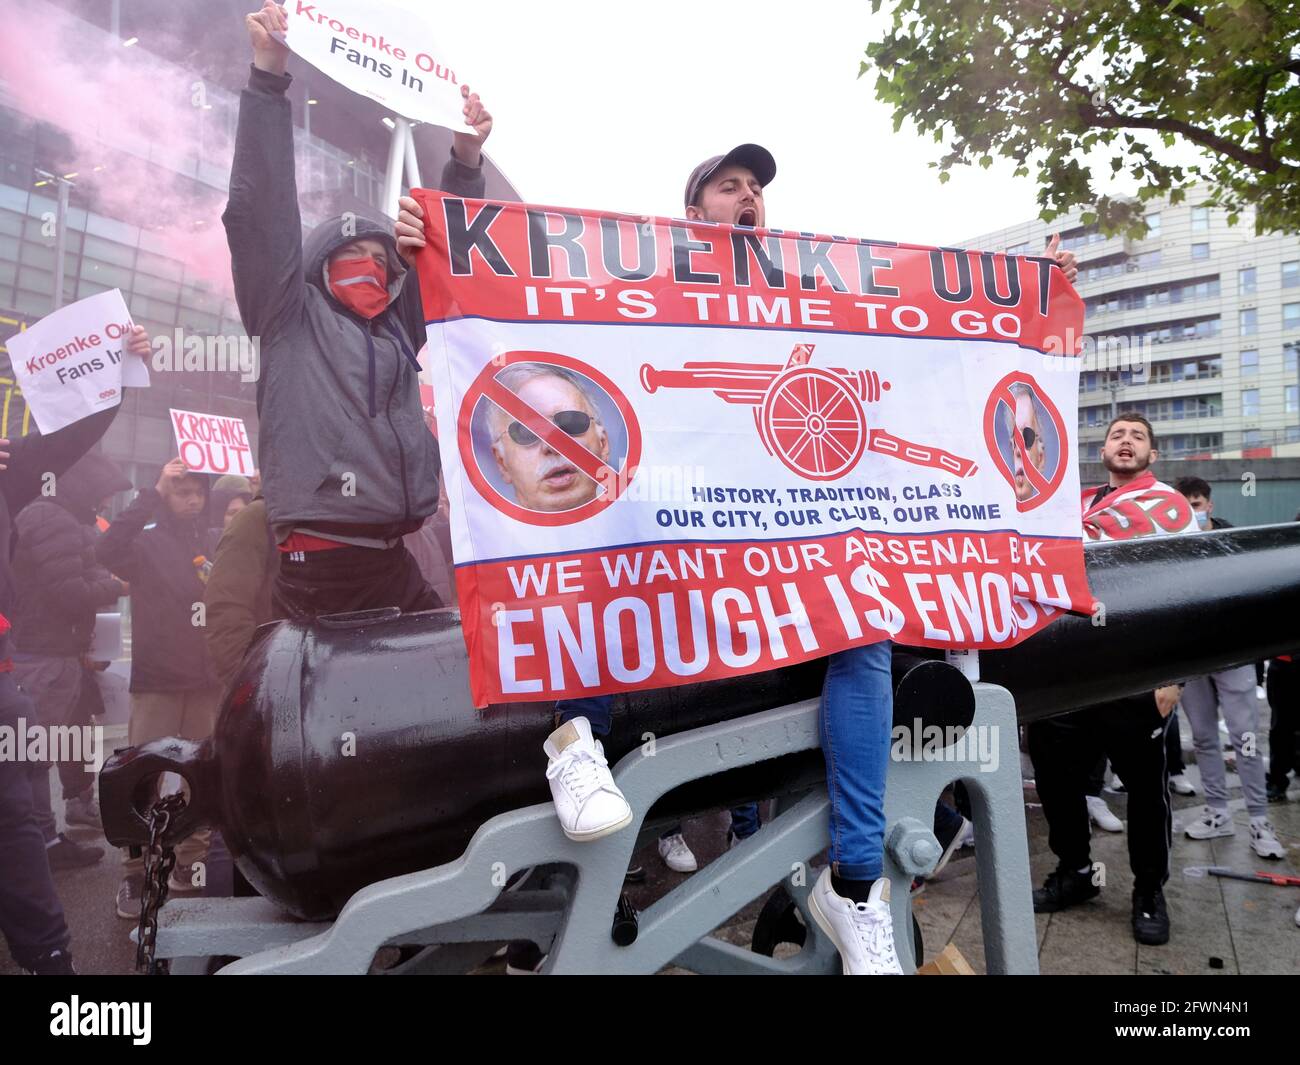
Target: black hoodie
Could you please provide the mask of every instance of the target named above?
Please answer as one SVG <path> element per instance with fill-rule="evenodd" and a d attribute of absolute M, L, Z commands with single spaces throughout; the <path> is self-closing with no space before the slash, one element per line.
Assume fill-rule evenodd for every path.
<path fill-rule="evenodd" d="M 419 396 L 416 354 L 426 334 L 416 278 L 397 254 L 392 223 L 351 214 L 321 223 L 304 242 L 296 188 L 291 110 L 285 92 L 292 78 L 253 69 L 241 99 L 228 205 L 222 216 L 230 246 L 235 294 L 245 331 L 260 340 L 258 464 L 270 523 L 281 541 L 293 526 L 367 539 L 393 539 L 415 529 L 436 509 L 439 495 L 438 443 L 426 428 Z M 358 239 L 375 239 L 387 246 L 390 265 L 389 306 L 369 322 L 348 310 L 327 291 L 323 270 L 330 253 Z M 483 196 L 482 170 L 464 166 L 452 157 L 442 172 L 443 189 L 465 196 Z"/>
<path fill-rule="evenodd" d="M 201 625 L 204 584 L 196 559 L 203 555 L 210 563 L 215 556 L 215 543 L 209 531 L 206 509 L 190 520 L 176 517 L 155 488 L 142 489 L 135 500 L 97 541 L 96 558 L 114 574 L 130 583 L 132 664 L 130 686 L 131 692 L 171 692 L 199 690 L 215 686 Z M 207 477 L 199 477 L 206 490 L 211 487 Z"/>
<path fill-rule="evenodd" d="M 13 560 L 15 598 L 13 622 L 16 649 L 23 654 L 70 657 L 81 655 L 89 649 L 97 611 L 110 607 L 123 593 L 122 584 L 96 561 L 96 506 L 101 500 L 132 487 L 117 466 L 101 453 L 89 452 L 63 474 L 47 483 L 53 493 L 27 505 L 15 519 L 16 543 Z"/>
<path fill-rule="evenodd" d="M 100 439 L 120 409 L 118 405 L 92 415 L 49 435 L 33 434 L 11 442 L 6 449 L 10 454 L 5 470 L 0 470 L 0 672 L 11 669 L 11 640 L 9 632 L 15 592 L 11 569 L 12 530 L 11 517 L 40 495 L 49 474 L 62 475 Z"/>

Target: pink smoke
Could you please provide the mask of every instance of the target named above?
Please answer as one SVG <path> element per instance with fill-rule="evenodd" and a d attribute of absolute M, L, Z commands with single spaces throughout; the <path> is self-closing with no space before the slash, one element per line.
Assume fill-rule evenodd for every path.
<path fill-rule="evenodd" d="M 186 282 L 202 282 L 226 296 L 231 292 L 230 260 L 220 216 L 226 199 L 224 187 L 233 151 L 234 111 L 226 96 L 195 74 L 151 55 L 144 45 L 125 47 L 110 35 L 41 0 L 24 0 L 21 16 L 15 11 L 6 23 L 23 28 L 21 38 L 11 38 L 0 52 L 0 78 L 22 112 L 68 132 L 73 145 L 73 158 L 57 161 L 64 173 L 76 173 L 75 184 L 94 195 L 94 211 L 147 227 L 162 243 L 165 254 L 184 263 Z M 220 191 L 176 172 L 193 175 L 200 159 L 224 184 Z M 49 187 L 38 190 L 54 196 Z"/>

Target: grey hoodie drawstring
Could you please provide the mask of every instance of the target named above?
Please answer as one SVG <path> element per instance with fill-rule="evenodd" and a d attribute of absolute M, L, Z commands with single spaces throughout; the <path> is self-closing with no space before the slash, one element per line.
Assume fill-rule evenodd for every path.
<path fill-rule="evenodd" d="M 368 374 L 369 400 L 368 404 L 369 416 L 373 420 L 377 415 L 377 411 L 375 390 L 376 358 L 373 335 L 368 325 L 365 330 L 366 334 L 368 354 Z"/>

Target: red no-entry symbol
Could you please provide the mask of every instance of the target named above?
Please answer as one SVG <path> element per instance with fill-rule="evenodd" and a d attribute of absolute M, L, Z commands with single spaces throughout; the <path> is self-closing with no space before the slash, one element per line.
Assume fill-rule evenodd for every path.
<path fill-rule="evenodd" d="M 1018 512 L 1033 510 L 1047 502 L 1059 487 L 1067 470 L 1068 440 L 1064 420 L 1045 390 L 1031 375 L 1016 370 L 1000 380 L 990 394 L 984 413 L 984 430 L 987 447 L 995 466 L 1014 491 Z M 1055 440 L 1044 434 L 1043 421 L 1050 422 Z M 1005 443 L 998 436 L 999 420 L 1005 429 Z"/>
<path fill-rule="evenodd" d="M 463 398 L 458 417 L 458 443 L 465 472 L 481 496 L 506 515 L 528 524 L 553 527 L 577 523 L 598 513 L 621 496 L 634 477 L 641 458 L 641 432 L 634 410 L 620 389 L 605 374 L 578 360 L 554 352 L 516 351 L 498 357 L 484 367 Z M 528 368 L 533 378 L 550 379 L 565 399 L 557 405 L 574 408 L 561 413 L 541 411 L 500 380 L 513 367 Z M 597 442 L 610 436 L 602 421 L 612 407 L 620 416 L 627 440 L 626 455 L 616 469 Z M 492 458 L 485 458 L 475 440 L 475 426 L 491 423 L 493 410 L 504 414 L 495 421 L 508 427 L 492 434 Z M 558 492 L 541 489 L 547 468 L 558 475 L 566 490 Z M 592 415 L 593 423 L 576 433 L 574 424 L 555 422 L 571 419 L 574 413 Z M 484 462 L 502 463 L 503 471 L 490 475 L 482 468 Z M 501 484 L 507 468 L 514 479 L 508 484 Z"/>

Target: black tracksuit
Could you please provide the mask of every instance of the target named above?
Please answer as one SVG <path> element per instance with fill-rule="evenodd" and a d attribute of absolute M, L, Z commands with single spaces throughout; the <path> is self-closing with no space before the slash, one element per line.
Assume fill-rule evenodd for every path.
<path fill-rule="evenodd" d="M 1062 869 L 1081 870 L 1090 865 L 1090 826 L 1085 794 L 1088 776 L 1100 757 L 1108 757 L 1127 792 L 1127 837 L 1130 861 L 1137 889 L 1147 892 L 1163 885 L 1168 878 L 1172 823 L 1168 786 L 1165 739 L 1169 719 L 1160 717 L 1152 692 L 1093 706 L 1027 726 L 1028 747 L 1035 769 L 1036 786 L 1049 827 L 1049 844 Z"/>

